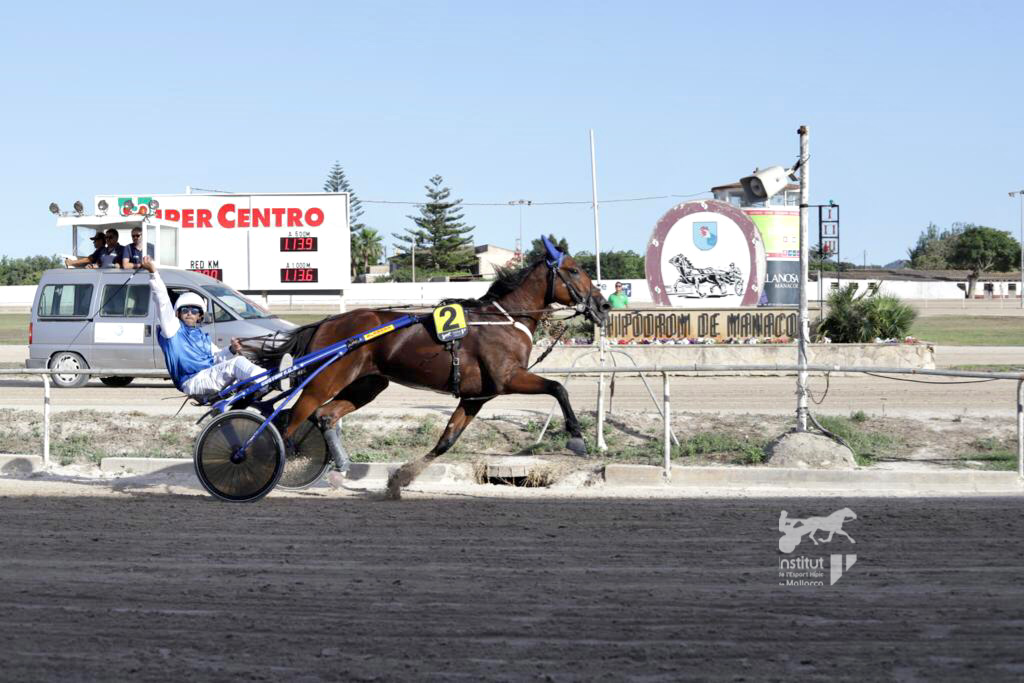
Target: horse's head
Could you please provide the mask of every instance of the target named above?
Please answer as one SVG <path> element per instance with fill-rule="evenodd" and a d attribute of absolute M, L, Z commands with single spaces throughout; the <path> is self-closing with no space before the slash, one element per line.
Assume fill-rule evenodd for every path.
<path fill-rule="evenodd" d="M 594 285 L 590 278 L 571 256 L 562 252 L 544 236 L 541 237 L 547 251 L 545 262 L 549 270 L 547 301 L 574 307 L 597 325 L 604 325 L 607 320 L 610 305 L 601 293 Z"/>

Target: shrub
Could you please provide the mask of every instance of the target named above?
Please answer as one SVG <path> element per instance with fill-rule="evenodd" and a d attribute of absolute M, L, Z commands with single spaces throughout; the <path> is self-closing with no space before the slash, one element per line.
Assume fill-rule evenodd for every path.
<path fill-rule="evenodd" d="M 819 338 L 824 336 L 837 343 L 867 343 L 877 338 L 888 339 L 901 339 L 908 335 L 917 314 L 915 310 L 893 295 L 865 292 L 857 297 L 855 285 L 851 284 L 830 294 L 827 301 L 828 313 L 817 325 L 816 333 Z"/>

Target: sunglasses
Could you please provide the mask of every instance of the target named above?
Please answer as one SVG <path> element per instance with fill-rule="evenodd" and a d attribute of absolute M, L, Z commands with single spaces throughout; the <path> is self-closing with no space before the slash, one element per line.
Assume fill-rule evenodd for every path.
<path fill-rule="evenodd" d="M 131 235 L 132 239 L 141 237 L 141 233 L 134 233 Z"/>
<path fill-rule="evenodd" d="M 185 314 L 198 315 L 202 315 L 203 312 L 202 309 L 196 306 L 183 306 L 178 309 L 180 313 Z"/>

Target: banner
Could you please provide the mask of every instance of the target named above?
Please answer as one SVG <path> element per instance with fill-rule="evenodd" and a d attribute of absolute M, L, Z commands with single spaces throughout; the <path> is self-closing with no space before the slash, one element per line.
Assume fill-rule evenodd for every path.
<path fill-rule="evenodd" d="M 766 309 L 753 309 L 693 310 L 667 309 L 639 310 L 614 310 L 610 312 L 608 339 L 629 341 L 663 339 L 679 340 L 683 339 L 710 338 L 721 341 L 731 338 L 738 339 L 776 339 L 781 337 L 796 338 L 799 330 L 798 313 L 794 310 Z"/>

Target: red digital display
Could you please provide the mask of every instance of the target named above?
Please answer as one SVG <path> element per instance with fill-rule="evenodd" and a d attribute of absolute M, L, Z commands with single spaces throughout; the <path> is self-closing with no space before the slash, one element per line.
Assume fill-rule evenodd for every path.
<path fill-rule="evenodd" d="M 303 268 L 284 268 L 280 269 L 282 283 L 313 283 L 318 282 L 318 269 L 305 267 Z"/>
<path fill-rule="evenodd" d="M 314 252 L 318 250 L 317 237 L 280 237 L 280 252 Z"/>
<path fill-rule="evenodd" d="M 223 270 L 219 268 L 202 268 L 198 269 L 190 269 L 190 272 L 194 272 L 202 274 L 215 279 L 219 281 L 223 281 Z"/>

